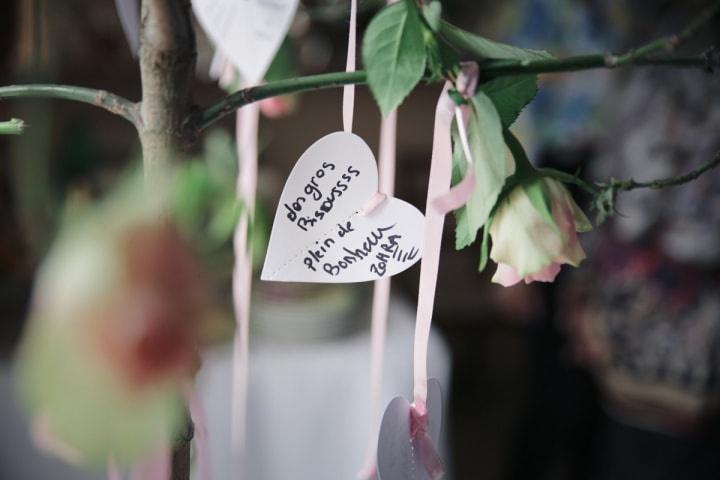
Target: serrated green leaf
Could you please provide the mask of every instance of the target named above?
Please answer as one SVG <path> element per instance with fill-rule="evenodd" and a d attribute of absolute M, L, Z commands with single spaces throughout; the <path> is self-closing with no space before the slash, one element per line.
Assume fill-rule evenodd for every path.
<path fill-rule="evenodd" d="M 533 99 L 536 95 L 538 90 L 536 75 L 520 75 L 516 76 L 500 77 L 489 81 L 480 85 L 479 90 L 483 92 L 491 99 L 499 114 L 503 127 L 507 128 L 514 123 L 521 112 Z"/>
<path fill-rule="evenodd" d="M 477 232 L 486 222 L 508 177 L 514 173 L 514 165 L 507 161 L 505 145 L 500 118 L 491 100 L 483 92 L 479 92 L 471 99 L 471 113 L 467 127 L 468 141 L 473 161 L 473 166 L 476 178 L 476 183 L 474 191 L 465 207 L 467 215 L 467 235 L 473 242 L 477 235 Z M 461 148 L 456 138 L 455 147 L 456 151 Z M 463 232 L 460 238 L 467 239 Z"/>
<path fill-rule="evenodd" d="M 509 59 L 523 61 L 527 61 L 549 59 L 553 58 L 552 55 L 545 51 L 520 48 L 490 40 L 459 28 L 445 21 L 441 20 L 439 30 L 440 35 L 450 44 L 459 49 L 485 59 Z"/>
<path fill-rule="evenodd" d="M 427 58 L 422 25 L 417 11 L 413 9 L 409 11 L 404 2 L 398 2 L 383 9 L 373 18 L 366 31 L 363 41 L 363 59 L 367 74 L 368 84 L 384 116 L 386 116 L 401 103 L 423 77 Z"/>

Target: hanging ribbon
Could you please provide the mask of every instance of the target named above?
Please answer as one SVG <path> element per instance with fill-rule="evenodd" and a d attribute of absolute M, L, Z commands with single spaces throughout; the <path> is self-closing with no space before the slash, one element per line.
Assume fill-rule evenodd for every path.
<path fill-rule="evenodd" d="M 418 408 L 424 409 L 427 395 L 427 354 L 437 278 L 444 217 L 449 211 L 463 205 L 470 197 L 475 180 L 472 165 L 469 166 L 465 179 L 452 190 L 450 188 L 452 165 L 452 145 L 450 129 L 453 116 L 457 117 L 460 137 L 468 162 L 472 162 L 465 129 L 466 116 L 469 112 L 467 105 L 457 108 L 449 94 L 452 85 L 448 82 L 444 87 L 436 108 L 432 156 L 426 205 L 426 218 L 423 255 L 421 265 L 414 347 L 414 399 Z M 457 86 L 461 94 L 467 96 L 473 94 L 477 84 L 478 70 L 476 64 L 465 64 L 457 81 Z"/>
<path fill-rule="evenodd" d="M 255 197 L 257 181 L 257 139 L 259 115 L 259 107 L 255 102 L 238 110 L 236 120 L 236 131 L 239 166 L 237 185 L 238 198 L 243 202 L 244 208 L 237 225 L 234 236 L 235 264 L 233 274 L 233 301 L 237 325 L 234 338 L 233 359 L 232 416 L 232 445 L 237 468 L 243 469 L 246 430 L 248 375 L 250 305 L 252 281 L 252 247 L 249 233 L 255 207 Z"/>
<path fill-rule="evenodd" d="M 107 461 L 107 480 L 120 480 L 122 479 L 120 471 L 115 461 L 112 458 Z"/>
<path fill-rule="evenodd" d="M 418 303 L 415 329 L 414 352 L 414 405 L 424 408 L 427 397 L 427 352 L 437 278 L 444 217 L 444 213 L 433 207 L 433 202 L 447 193 L 450 186 L 452 162 L 452 152 L 450 128 L 454 112 L 454 104 L 448 93 L 452 85 L 448 82 L 443 89 L 436 108 L 431 166 L 430 171 L 426 207 L 426 217 L 419 285 Z M 422 411 L 417 414 L 422 416 Z"/>
<path fill-rule="evenodd" d="M 234 311 L 237 325 L 233 340 L 231 423 L 231 438 L 233 467 L 240 473 L 244 468 L 244 455 L 246 436 L 247 403 L 249 374 L 249 339 L 250 307 L 252 287 L 252 244 L 249 235 L 254 214 L 257 185 L 257 163 L 258 151 L 257 144 L 259 115 L 260 111 L 258 103 L 254 102 L 244 106 L 236 111 L 236 141 L 238 161 L 238 176 L 236 182 L 236 195 L 244 207 L 237 223 L 233 238 L 235 262 L 233 270 L 232 291 Z M 217 79 L 223 88 L 229 88 L 236 79 L 236 72 L 228 60 L 218 50 L 213 59 L 210 69 L 210 76 Z"/>
<path fill-rule="evenodd" d="M 356 28 L 357 6 L 357 0 L 351 0 L 347 57 L 346 64 L 346 72 L 354 72 L 356 68 Z M 343 89 L 343 128 L 346 133 L 352 133 L 353 122 L 355 85 L 345 85 Z"/>
<path fill-rule="evenodd" d="M 433 207 L 444 215 L 465 205 L 474 191 L 476 181 L 474 163 L 468 141 L 466 127 L 471 111 L 467 100 L 475 94 L 479 73 L 477 63 L 463 63 L 461 72 L 456 82 L 458 93 L 467 101 L 462 105 L 453 107 L 461 146 L 468 165 L 467 171 L 461 182 L 450 189 L 448 193 L 437 198 L 432 201 Z"/>
<path fill-rule="evenodd" d="M 132 473 L 132 480 L 163 480 L 170 479 L 171 469 L 171 453 L 170 449 L 167 445 L 163 445 L 156 450 L 153 454 L 135 466 Z"/>
<path fill-rule="evenodd" d="M 370 379 L 370 432 L 367 458 L 364 466 L 359 475 L 361 479 L 375 478 L 377 442 L 382 410 L 382 403 L 383 364 L 390 296 L 391 277 L 384 277 L 374 282 L 373 299 L 371 322 Z M 381 193 L 391 197 L 394 193 L 396 150 L 396 135 L 397 113 L 394 109 L 381 123 L 378 161 L 379 165 L 379 189 Z"/>
<path fill-rule="evenodd" d="M 465 204 L 472 193 L 475 181 L 465 127 L 467 107 L 457 107 L 449 94 L 452 85 L 448 82 L 444 87 L 436 107 L 432 155 L 427 196 L 423 254 L 421 265 L 414 345 L 414 401 L 411 407 L 411 439 L 417 447 L 417 456 L 432 479 L 439 478 L 443 472 L 442 463 L 434 445 L 427 432 L 427 365 L 429 340 L 439 265 L 444 218 L 448 212 Z M 452 162 L 451 124 L 454 116 L 457 120 L 462 147 L 470 165 L 464 180 L 454 188 L 450 189 Z M 477 68 L 470 64 L 465 66 L 456 84 L 461 94 L 467 95 L 474 91 L 477 80 Z"/>
<path fill-rule="evenodd" d="M 426 217 L 420 275 L 417 314 L 416 318 L 414 344 L 414 401 L 411 405 L 411 439 L 418 448 L 417 453 L 419 459 L 433 479 L 438 478 L 443 470 L 439 457 L 432 442 L 427 433 L 427 354 L 439 263 L 443 226 L 445 214 L 432 206 L 434 202 L 448 193 L 450 187 L 452 163 L 451 125 L 455 109 L 449 93 L 451 85 L 448 81 L 444 87 L 436 107 L 432 155 L 426 205 Z"/>

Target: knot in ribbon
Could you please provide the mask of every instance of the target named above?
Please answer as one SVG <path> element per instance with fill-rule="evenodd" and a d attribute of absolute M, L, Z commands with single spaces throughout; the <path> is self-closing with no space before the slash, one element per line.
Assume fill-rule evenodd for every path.
<path fill-rule="evenodd" d="M 453 187 L 445 194 L 435 198 L 432 203 L 434 208 L 443 215 L 460 208 L 468 202 L 475 188 L 476 180 L 471 153 L 465 126 L 469 119 L 471 107 L 467 104 L 455 106 L 454 110 L 461 146 L 468 163 L 468 169 L 462 181 Z M 455 87 L 458 93 L 464 98 L 470 98 L 474 95 L 477 85 L 479 74 L 479 68 L 476 62 L 462 63 L 461 72 L 456 81 Z"/>
<path fill-rule="evenodd" d="M 432 480 L 440 479 L 444 472 L 444 467 L 441 459 L 428 432 L 428 413 L 426 405 L 421 399 L 417 398 L 410 408 L 410 439 L 416 452 L 416 456 Z"/>

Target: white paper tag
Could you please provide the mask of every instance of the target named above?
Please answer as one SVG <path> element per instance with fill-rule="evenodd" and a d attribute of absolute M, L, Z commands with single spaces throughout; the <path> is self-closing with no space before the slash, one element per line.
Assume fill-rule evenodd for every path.
<path fill-rule="evenodd" d="M 358 213 L 378 191 L 378 172 L 372 151 L 360 137 L 351 133 L 336 132 L 319 139 L 303 153 L 290 174 L 283 190 L 274 221 L 261 279 L 273 281 L 332 283 L 342 283 L 372 281 L 399 273 L 416 263 L 421 257 L 424 216 L 413 205 L 389 196 L 365 217 Z"/>
<path fill-rule="evenodd" d="M 288 31 L 298 5 L 298 0 L 192 0 L 193 8 L 200 23 L 210 38 L 238 70 L 247 84 L 254 85 L 261 82 Z"/>
<path fill-rule="evenodd" d="M 411 415 L 411 405 L 405 398 L 398 396 L 393 399 L 386 409 L 383 416 L 379 434 L 377 456 L 377 474 L 378 480 L 430 480 L 430 475 L 424 465 L 417 449 L 410 437 Z M 427 422 L 427 432 L 436 450 L 439 446 L 443 412 L 442 391 L 438 380 L 431 378 L 428 382 L 428 395 L 426 404 L 428 417 Z"/>

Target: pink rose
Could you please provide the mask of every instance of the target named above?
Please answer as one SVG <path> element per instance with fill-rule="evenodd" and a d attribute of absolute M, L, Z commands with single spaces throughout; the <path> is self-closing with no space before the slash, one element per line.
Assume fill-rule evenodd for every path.
<path fill-rule="evenodd" d="M 590 230 L 592 226 L 585 215 L 576 204 L 567 190 L 559 181 L 546 177 L 538 177 L 527 183 L 516 186 L 498 205 L 490 226 L 490 235 L 492 239 L 490 258 L 496 262 L 498 267 L 492 281 L 505 286 L 512 286 L 523 280 L 527 283 L 535 281 L 552 282 L 560 271 L 562 263 L 577 266 L 586 257 L 576 233 Z"/>

